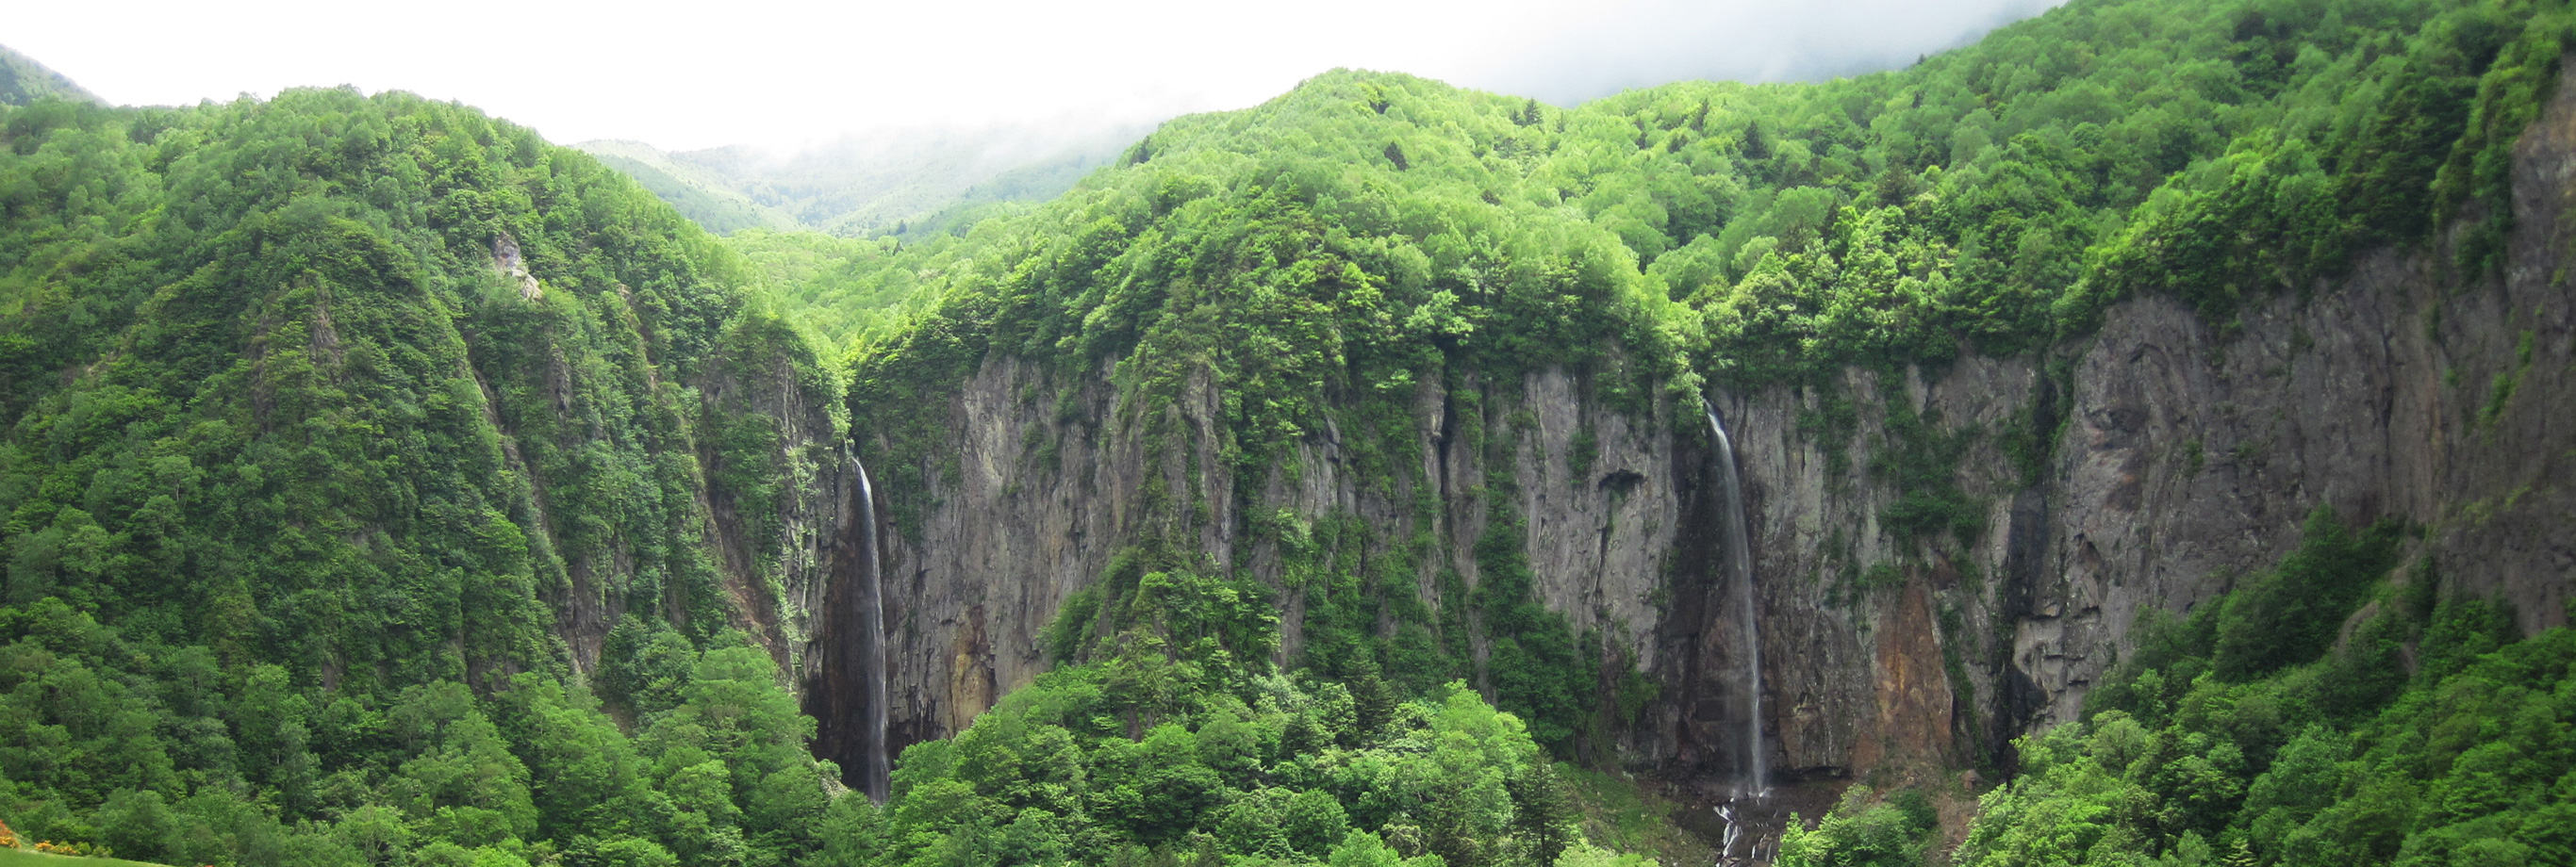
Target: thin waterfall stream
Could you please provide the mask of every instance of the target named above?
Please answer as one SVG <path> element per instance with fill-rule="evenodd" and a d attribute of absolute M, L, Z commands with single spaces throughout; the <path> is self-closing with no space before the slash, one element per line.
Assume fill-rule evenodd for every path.
<path fill-rule="evenodd" d="M 1725 553 L 1726 580 L 1734 597 L 1738 632 L 1744 646 L 1743 682 L 1746 695 L 1746 713 L 1742 738 L 1745 751 L 1744 778 L 1740 783 L 1742 794 L 1756 797 L 1768 791 L 1767 759 L 1762 744 L 1761 650 L 1756 629 L 1755 600 L 1748 530 L 1737 463 L 1730 439 L 1713 406 L 1703 404 L 1713 434 L 1722 491 L 1722 530 Z"/>
<path fill-rule="evenodd" d="M 860 539 L 856 617 L 861 625 L 858 669 L 864 682 L 865 721 L 863 730 L 864 772 L 861 790 L 872 802 L 883 805 L 889 797 L 890 762 L 887 753 L 888 706 L 887 665 L 883 626 L 883 601 L 880 556 L 871 480 L 863 463 L 853 456 L 851 462 L 858 480 Z"/>
<path fill-rule="evenodd" d="M 1729 802 L 1714 808 L 1724 824 L 1718 863 L 1721 867 L 1766 863 L 1774 853 L 1764 854 L 1766 840 L 1755 817 L 1770 795 L 1766 754 L 1763 747 L 1762 670 L 1747 522 L 1737 461 L 1730 438 L 1712 404 L 1702 404 L 1711 429 L 1721 491 L 1724 577 L 1734 601 L 1737 632 L 1743 651 L 1744 718 L 1740 738 L 1743 748 L 1742 775 Z M 1739 844 L 1747 851 L 1738 855 Z"/>

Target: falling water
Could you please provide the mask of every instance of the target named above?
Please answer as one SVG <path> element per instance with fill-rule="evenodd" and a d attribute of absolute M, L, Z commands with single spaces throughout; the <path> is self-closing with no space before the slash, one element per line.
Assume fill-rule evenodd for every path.
<path fill-rule="evenodd" d="M 1726 551 L 1726 579 L 1735 596 L 1738 631 L 1746 649 L 1743 681 L 1748 699 L 1743 736 L 1746 777 L 1742 783 L 1744 793 L 1757 796 L 1768 790 L 1766 758 L 1762 743 L 1761 678 L 1760 646 L 1756 632 L 1752 568 L 1749 553 L 1748 532 L 1736 459 L 1729 438 L 1712 405 L 1703 405 L 1713 433 L 1723 496 L 1723 540 Z"/>
<path fill-rule="evenodd" d="M 1735 855 L 1735 850 L 1743 835 L 1743 827 L 1739 822 L 1733 810 L 1732 802 L 1714 808 L 1725 825 L 1721 842 L 1719 864 L 1740 863 Z"/>
<path fill-rule="evenodd" d="M 1723 826 L 1716 867 L 1740 867 L 1772 864 L 1778 856 L 1777 815 L 1773 814 L 1767 820 L 1759 814 L 1768 796 L 1765 791 L 1738 796 L 1711 808 L 1718 815 Z"/>
<path fill-rule="evenodd" d="M 888 721 L 887 659 L 884 645 L 882 581 L 872 485 L 864 465 L 854 457 L 851 461 L 858 481 L 860 538 L 856 618 L 862 626 L 859 635 L 859 672 L 864 681 L 865 712 L 863 793 L 874 802 L 882 805 L 888 799 L 890 770 L 886 744 Z"/>

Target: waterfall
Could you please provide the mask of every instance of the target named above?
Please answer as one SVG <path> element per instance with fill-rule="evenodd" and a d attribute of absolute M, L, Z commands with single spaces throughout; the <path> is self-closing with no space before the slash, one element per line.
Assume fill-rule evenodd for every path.
<path fill-rule="evenodd" d="M 1743 792 L 1757 796 L 1767 791 L 1767 761 L 1762 742 L 1761 659 L 1756 625 L 1752 567 L 1749 549 L 1749 535 L 1736 459 L 1727 433 L 1712 405 L 1703 404 L 1712 431 L 1722 491 L 1725 579 L 1735 597 L 1738 633 L 1745 647 L 1743 680 L 1747 697 L 1743 736 L 1745 752 Z"/>
<path fill-rule="evenodd" d="M 1779 818 L 1776 812 L 1764 817 L 1756 808 L 1764 806 L 1768 793 L 1757 792 L 1740 795 L 1711 808 L 1718 816 L 1723 826 L 1716 867 L 1741 867 L 1745 865 L 1772 864 L 1777 858 Z M 1740 845 L 1744 851 L 1742 855 L 1736 854 Z M 1773 833 L 1765 834 L 1766 828 Z"/>
<path fill-rule="evenodd" d="M 1742 835 L 1743 828 L 1738 822 L 1730 803 L 1713 808 L 1720 816 L 1724 826 L 1719 855 L 1719 864 L 1735 863 L 1735 849 Z"/>
<path fill-rule="evenodd" d="M 884 642 L 881 566 L 872 485 L 864 465 L 854 457 L 851 461 L 859 487 L 858 511 L 860 544 L 854 619 L 860 625 L 857 669 L 864 682 L 865 721 L 863 730 L 864 774 L 861 784 L 862 792 L 876 804 L 885 804 L 889 795 L 890 762 L 887 753 L 888 706 L 887 659 Z"/>

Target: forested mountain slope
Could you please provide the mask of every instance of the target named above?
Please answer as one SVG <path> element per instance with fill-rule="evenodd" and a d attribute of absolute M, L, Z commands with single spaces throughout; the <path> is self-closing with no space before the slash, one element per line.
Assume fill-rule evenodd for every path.
<path fill-rule="evenodd" d="M 12 245 L 0 302 L 9 313 L 4 340 L 13 599 L 65 594 L 121 621 L 150 622 L 162 637 L 286 648 L 303 678 L 376 682 L 538 668 L 596 655 L 599 636 L 622 610 L 666 611 L 706 636 L 729 625 L 766 627 L 796 550 L 778 522 L 719 528 L 713 510 L 787 514 L 837 447 L 827 375 L 781 322 L 746 306 L 744 264 L 612 171 L 474 113 L 404 97 L 307 90 L 271 101 L 177 111 L 110 111 L 54 101 L 9 114 Z M 349 567 L 379 570 L 382 580 L 429 581 L 425 595 L 347 596 Z M 455 620 L 461 597 L 472 611 L 515 615 Z M 169 573 L 236 578 L 171 583 Z M 585 624 L 558 641 L 557 622 Z"/>
<path fill-rule="evenodd" d="M 811 849 L 832 773 L 805 752 L 812 731 L 778 677 L 800 655 L 806 595 L 820 588 L 842 450 L 835 380 L 787 325 L 747 304 L 747 266 L 619 173 L 471 110 L 397 94 L 317 90 L 187 110 L 115 110 L 54 100 L 0 114 L 0 536 L 8 570 L 0 636 L 0 810 L 27 839 L 97 842 L 143 859 L 266 864 L 572 862 L 634 864 L 781 859 Z"/>
<path fill-rule="evenodd" d="M 1409 701 L 1279 677 L 1260 648 L 1269 621 L 1236 613 L 1224 625 L 1242 653 L 1212 682 L 1195 679 L 1214 660 L 1185 647 L 1140 691 L 1128 665 L 1070 671 L 979 740 L 907 758 L 891 812 L 841 786 L 787 685 L 817 665 L 806 629 L 821 605 L 847 594 L 855 516 L 837 384 L 794 330 L 756 303 L 762 272 L 597 161 L 460 106 L 323 89 L 187 110 L 114 110 L 55 100 L 1 113 L 0 407 L 12 422 L 1 445 L 0 818 L 26 840 L 170 863 L 262 865 L 835 865 L 1064 860 L 1168 861 L 1215 846 L 1206 829 L 1281 859 L 1547 864 L 1565 850 L 1607 862 L 1612 854 L 1575 841 L 1573 802 L 1523 726 L 1462 689 Z M 996 785 L 1022 772 L 1010 813 L 969 809 L 951 772 Z M 1350 817 L 1325 782 L 1361 772 L 1399 775 Z M 1174 614 L 1206 603 L 1197 585 L 1173 589 Z M 796 270 L 789 248 L 758 248 L 768 269 Z"/>
<path fill-rule="evenodd" d="M 2310 518 L 2297 547 L 2276 566 L 2247 576 L 2233 593 L 2182 618 L 2151 617 L 2133 655 L 2087 701 L 2089 718 L 2027 742 L 2022 777 L 1987 794 L 1954 864 L 2143 864 L 2152 852 L 2160 863 L 2392 864 L 2569 863 L 2576 851 L 2576 633 L 2561 626 L 2523 639 L 2508 609 L 2471 595 L 2442 593 L 2446 576 L 2427 559 L 2385 583 L 2401 533 L 2391 522 L 2352 532 L 2323 510 Z M 1784 866 L 1834 863 L 1829 857 L 1782 858 Z M 2326 627 L 2352 624 L 2340 640 Z"/>
<path fill-rule="evenodd" d="M 1634 841 L 1576 806 L 1575 767 L 1643 772 L 1699 792 L 2004 778 L 1981 824 L 1926 798 L 1855 796 L 1820 829 L 1779 840 L 1784 861 L 1901 864 L 1958 838 L 1977 862 L 2551 858 L 2567 788 L 2564 638 L 2576 551 L 2576 343 L 2563 260 L 2576 245 L 2576 92 L 2563 59 L 2576 17 L 2555 0 L 2081 0 L 1906 70 L 1813 85 L 1668 84 L 1565 110 L 1391 73 L 1331 71 L 1256 109 L 1173 120 L 1059 197 L 914 244 L 744 231 L 719 242 L 595 159 L 455 105 L 329 90 L 169 111 L 46 101 L 0 113 L 0 225 L 0 818 L 134 856 L 232 864 L 1396 865 L 1636 865 L 1597 845 Z M 883 810 L 830 779 L 902 748 Z M 2469 747 L 2474 729 L 2529 755 Z"/>
<path fill-rule="evenodd" d="M 726 181 L 701 167 L 686 164 L 644 143 L 625 141 L 592 141 L 577 146 L 609 166 L 626 174 L 685 216 L 711 233 L 725 236 L 744 228 L 792 229 L 802 225 L 797 218 L 751 200 L 749 196 L 729 186 Z"/>
<path fill-rule="evenodd" d="M 915 593 L 892 632 L 897 742 L 945 735 L 1059 658 L 1099 660 L 1144 575 L 1239 581 L 1279 600 L 1282 660 L 1326 677 L 1406 694 L 1463 678 L 1565 756 L 1738 778 L 1756 753 L 1809 780 L 1917 763 L 2010 769 L 2014 735 L 2072 717 L 2146 611 L 2196 605 L 2297 544 L 2300 516 L 2325 503 L 2355 522 L 2397 517 L 2426 528 L 2408 556 L 2445 563 L 2457 592 L 2506 596 L 2527 630 L 2564 623 L 2569 556 L 2549 529 L 2568 515 L 2568 331 L 2558 272 L 2563 146 L 2541 112 L 2558 88 L 2568 15 L 2558 3 L 2162 1 L 2074 3 L 1904 71 L 1815 85 L 1673 84 L 1563 110 L 1393 74 L 1334 71 L 1254 110 L 1176 119 L 1066 196 L 1027 216 L 985 222 L 960 243 L 884 255 L 882 268 L 936 305 L 897 335 L 863 344 L 852 375 L 852 427 L 892 514 L 889 566 Z M 1753 522 L 1754 634 L 1720 584 L 1715 479 L 1703 398 L 1734 428 Z"/>
<path fill-rule="evenodd" d="M 896 237 L 915 242 L 962 230 L 983 217 L 1010 212 L 1013 205 L 1051 199 L 1115 154 L 1142 129 L 1130 127 L 1063 129 L 1063 125 L 1020 122 L 977 127 L 901 128 L 857 134 L 783 155 L 744 145 L 668 153 L 637 142 L 599 141 L 575 145 L 626 171 L 693 220 L 722 235 L 748 225 L 812 231 L 853 238 Z"/>
<path fill-rule="evenodd" d="M 0 104 L 24 105 L 46 98 L 57 98 L 98 103 L 103 101 L 76 83 L 25 55 L 0 45 Z"/>

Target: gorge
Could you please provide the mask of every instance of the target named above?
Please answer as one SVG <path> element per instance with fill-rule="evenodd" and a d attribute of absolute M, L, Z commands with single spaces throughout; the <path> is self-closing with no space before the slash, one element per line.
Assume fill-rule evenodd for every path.
<path fill-rule="evenodd" d="M 1199 372 L 1151 399 L 1120 380 L 1111 358 L 1088 370 L 1052 369 L 998 352 L 971 363 L 957 393 L 929 413 L 931 439 L 909 448 L 867 422 L 898 406 L 858 399 L 852 413 L 862 451 L 910 460 L 889 552 L 903 614 L 889 620 L 896 744 L 946 736 L 1049 665 L 1041 635 L 1062 605 L 1140 538 L 1164 539 L 1207 567 L 1286 587 L 1280 659 L 1302 653 L 1301 614 L 1321 600 L 1294 592 L 1301 555 L 1400 571 L 1398 587 L 1436 607 L 1479 585 L 1483 540 L 1500 523 L 1526 552 L 1532 592 L 1609 672 L 1631 668 L 1655 684 L 1655 697 L 1623 712 L 1609 687 L 1583 751 L 1637 769 L 1693 769 L 1724 786 L 1775 762 L 1789 778 L 1845 778 L 1901 762 L 2010 768 L 2010 739 L 2073 719 L 2148 610 L 2187 611 L 2296 545 L 2301 518 L 2320 504 L 2357 523 L 2391 517 L 2425 529 L 2408 556 L 2433 563 L 2462 590 L 2509 600 L 2526 632 L 2564 625 L 2572 550 L 2552 539 L 2568 511 L 2568 306 L 2557 280 L 2570 104 L 2566 87 L 2514 148 L 2511 253 L 2496 277 L 2453 282 L 2443 249 L 2367 254 L 2347 278 L 2252 302 L 2236 321 L 2213 325 L 2169 297 L 2147 295 L 2110 306 L 2095 334 L 2042 358 L 1966 355 L 1892 370 L 1847 365 L 1816 383 L 1710 390 L 1712 413 L 1740 420 L 1748 547 L 1727 543 L 1727 445 L 1715 422 L 1697 437 L 1668 397 L 1613 405 L 1600 366 L 1545 366 L 1505 380 L 1464 374 L 1412 386 L 1365 433 L 1329 422 L 1278 456 L 1295 474 L 1247 475 L 1228 461 L 1221 382 Z M 1928 496 L 1951 498 L 1961 511 L 1929 533 L 1898 526 Z M 1344 516 L 1368 530 L 1325 541 L 1318 527 Z M 1762 582 L 1736 582 L 1734 558 L 1748 555 Z M 1930 482 L 1902 478 L 1904 461 L 1930 462 Z M 1744 671 L 1774 659 L 1755 694 Z"/>
<path fill-rule="evenodd" d="M 1906 69 L 1801 85 L 1679 81 L 1564 108 L 1391 72 L 1332 69 L 1254 108 L 1172 118 L 1051 200 L 907 203 L 966 222 L 875 238 L 699 227 L 615 166 L 459 104 L 341 87 L 177 108 L 109 108 L 62 84 L 0 111 L 0 819 L 24 837 L 165 863 L 355 867 L 1636 867 L 1679 864 L 2560 863 L 2576 855 L 2576 375 L 2576 12 L 2555 0 L 2077 0 Z"/>

